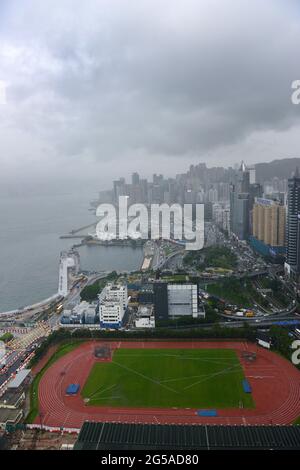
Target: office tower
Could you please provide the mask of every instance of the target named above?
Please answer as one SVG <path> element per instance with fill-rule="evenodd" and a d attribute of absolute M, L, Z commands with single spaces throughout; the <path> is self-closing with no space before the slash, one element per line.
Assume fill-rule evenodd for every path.
<path fill-rule="evenodd" d="M 255 184 L 256 182 L 256 170 L 255 165 L 248 167 L 249 174 L 250 178 L 250 184 Z"/>
<path fill-rule="evenodd" d="M 218 186 L 219 190 L 219 200 L 224 201 L 229 201 L 229 185 L 228 183 L 220 182 Z"/>
<path fill-rule="evenodd" d="M 211 202 L 205 202 L 204 205 L 204 220 L 208 222 L 211 221 L 212 221 L 213 213 L 213 206 Z"/>
<path fill-rule="evenodd" d="M 119 197 L 125 195 L 126 195 L 126 185 L 125 178 L 121 178 L 118 180 L 113 182 L 113 192 L 114 200 L 117 204 L 118 203 Z"/>
<path fill-rule="evenodd" d="M 132 175 L 132 185 L 139 185 L 140 181 L 139 174 L 136 172 L 135 171 Z"/>
<path fill-rule="evenodd" d="M 229 236 L 230 234 L 230 210 L 229 208 L 225 208 L 223 212 L 222 228 Z"/>
<path fill-rule="evenodd" d="M 300 177 L 298 167 L 294 176 L 288 180 L 288 203 L 287 226 L 287 256 L 285 265 L 286 273 L 297 280 L 298 280 L 300 272 L 300 197 Z"/>
<path fill-rule="evenodd" d="M 156 185 L 160 185 L 162 184 L 164 179 L 162 174 L 158 175 L 157 174 L 153 174 L 153 184 Z"/>
<path fill-rule="evenodd" d="M 240 193 L 249 193 L 250 187 L 250 174 L 244 162 L 242 161 L 241 165 L 236 175 L 236 182 L 237 192 Z"/>
<path fill-rule="evenodd" d="M 235 182 L 231 185 L 230 192 L 230 231 L 241 240 L 247 240 L 249 236 L 250 207 L 250 198 L 249 194 L 250 188 L 250 178 L 249 173 L 244 162 L 242 162 L 240 167 L 235 176 Z"/>
<path fill-rule="evenodd" d="M 155 316 L 155 320 L 167 320 L 168 318 L 168 294 L 167 283 L 159 282 L 154 284 L 154 296 Z"/>
<path fill-rule="evenodd" d="M 214 203 L 218 201 L 219 200 L 218 195 L 218 190 L 215 188 L 210 188 L 208 192 L 208 202 L 210 202 Z"/>
<path fill-rule="evenodd" d="M 250 210 L 254 209 L 253 208 L 254 202 L 256 198 L 262 198 L 263 194 L 263 190 L 262 186 L 258 183 L 253 183 L 255 184 L 250 184 L 249 189 L 249 194 Z"/>

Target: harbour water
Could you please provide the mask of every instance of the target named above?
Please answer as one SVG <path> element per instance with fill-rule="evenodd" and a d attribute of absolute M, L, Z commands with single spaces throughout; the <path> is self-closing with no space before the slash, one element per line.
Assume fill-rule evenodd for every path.
<path fill-rule="evenodd" d="M 14 197 L 1 197 L 0 203 L 0 311 L 11 310 L 40 301 L 57 292 L 59 255 L 61 250 L 69 248 L 80 240 L 60 239 L 59 236 L 81 226 L 91 223 L 95 220 L 93 213 L 89 211 L 89 201 L 94 198 L 94 194 L 76 194 L 61 194 Z M 84 246 L 79 249 L 81 260 L 82 270 L 133 270 L 139 268 L 142 260 L 142 252 L 141 248 L 123 247 Z"/>
<path fill-rule="evenodd" d="M 96 271 L 100 269 L 102 270 L 133 271 L 141 267 L 143 259 L 143 252 L 142 248 L 133 248 L 129 246 L 116 246 L 110 247 L 98 245 L 99 246 L 91 245 L 93 246 L 84 245 L 78 249 L 81 259 L 81 265 L 82 269 Z"/>

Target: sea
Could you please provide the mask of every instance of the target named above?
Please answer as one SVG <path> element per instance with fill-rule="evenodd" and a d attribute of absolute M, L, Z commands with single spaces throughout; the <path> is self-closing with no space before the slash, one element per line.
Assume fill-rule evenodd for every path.
<path fill-rule="evenodd" d="M 5 196 L 0 198 L 0 312 L 12 310 L 36 303 L 56 293 L 58 288 L 58 274 L 59 256 L 61 251 L 81 241 L 74 239 L 60 239 L 60 235 L 66 234 L 73 230 L 92 223 L 96 220 L 94 213 L 90 210 L 90 201 L 94 198 L 94 194 L 63 193 L 59 194 Z M 84 246 L 79 248 L 82 269 L 94 271 L 111 270 L 134 270 L 140 267 L 142 260 L 142 249 L 125 246 L 106 247 L 102 246 Z"/>

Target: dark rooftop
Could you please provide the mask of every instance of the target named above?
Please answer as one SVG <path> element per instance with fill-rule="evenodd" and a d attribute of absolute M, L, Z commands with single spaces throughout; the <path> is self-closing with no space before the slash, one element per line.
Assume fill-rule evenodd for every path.
<path fill-rule="evenodd" d="M 24 394 L 24 392 L 22 391 L 16 391 L 18 392 L 7 390 L 0 398 L 0 408 L 8 406 L 17 406 L 17 405 L 22 398 Z"/>

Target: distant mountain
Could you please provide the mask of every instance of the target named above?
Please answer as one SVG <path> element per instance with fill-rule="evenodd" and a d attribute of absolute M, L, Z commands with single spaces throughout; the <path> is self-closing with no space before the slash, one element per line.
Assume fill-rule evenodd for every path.
<path fill-rule="evenodd" d="M 256 178 L 257 182 L 262 183 L 267 180 L 271 180 L 273 177 L 286 178 L 290 178 L 298 165 L 300 170 L 300 158 L 284 158 L 286 159 L 275 160 L 271 162 L 267 163 L 262 163 L 256 164 Z"/>

